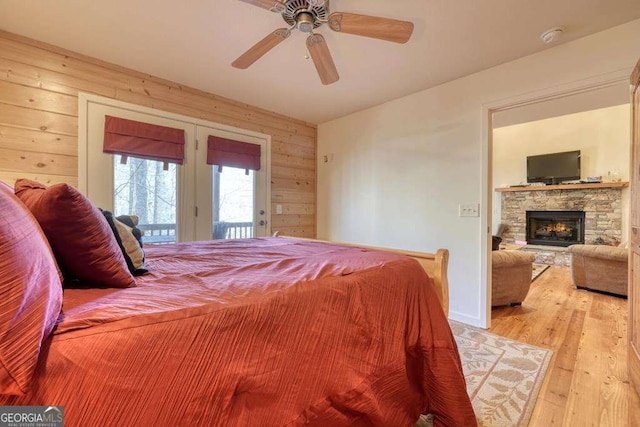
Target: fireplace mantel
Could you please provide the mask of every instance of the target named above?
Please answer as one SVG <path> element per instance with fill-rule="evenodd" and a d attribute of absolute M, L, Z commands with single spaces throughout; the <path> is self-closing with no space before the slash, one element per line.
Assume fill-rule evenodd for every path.
<path fill-rule="evenodd" d="M 628 181 L 623 181 L 619 182 L 595 183 L 566 184 L 556 185 L 542 185 L 538 186 L 534 185 L 530 185 L 513 187 L 500 187 L 495 189 L 496 192 L 511 192 L 534 191 L 564 190 L 577 190 L 590 189 L 613 188 L 623 188 L 628 187 L 629 183 Z"/>

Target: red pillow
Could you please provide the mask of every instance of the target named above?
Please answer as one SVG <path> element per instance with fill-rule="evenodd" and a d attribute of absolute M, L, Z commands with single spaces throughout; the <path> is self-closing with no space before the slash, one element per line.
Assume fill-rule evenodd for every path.
<path fill-rule="evenodd" d="M 41 226 L 52 248 L 59 265 L 67 279 L 74 278 L 88 285 L 125 288 L 135 286 L 135 282 L 130 272 L 112 231 L 103 215 L 87 198 L 74 188 L 67 184 L 58 184 L 48 187 L 31 180 L 21 179 L 16 181 L 15 188 L 16 194 L 30 210 Z"/>
<path fill-rule="evenodd" d="M 0 278 L 0 390 L 0 394 L 21 395 L 26 393 L 37 363 L 42 341 L 49 336 L 58 318 L 62 305 L 62 292 L 61 277 L 48 242 L 37 222 L 28 210 L 13 193 L 12 189 L 0 182 Z"/>

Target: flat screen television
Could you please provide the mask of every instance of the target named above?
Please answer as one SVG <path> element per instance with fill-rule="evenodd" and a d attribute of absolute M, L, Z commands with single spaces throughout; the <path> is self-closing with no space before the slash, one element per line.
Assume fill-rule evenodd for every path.
<path fill-rule="evenodd" d="M 535 183 L 539 182 L 547 184 L 557 184 L 563 181 L 572 180 L 579 180 L 581 177 L 581 155 L 579 150 L 573 151 L 530 156 L 527 157 L 527 183 Z"/>

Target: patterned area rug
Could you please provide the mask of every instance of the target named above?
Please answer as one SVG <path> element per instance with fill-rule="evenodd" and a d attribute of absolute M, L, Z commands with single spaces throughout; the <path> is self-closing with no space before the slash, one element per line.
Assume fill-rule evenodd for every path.
<path fill-rule="evenodd" d="M 531 279 L 532 282 L 536 280 L 540 275 L 550 267 L 549 265 L 543 264 L 533 263 L 532 280 Z"/>
<path fill-rule="evenodd" d="M 551 357 L 552 351 L 504 338 L 457 322 L 449 321 L 457 342 L 466 379 L 468 392 L 480 427 L 514 427 L 527 426 Z M 422 416 L 420 420 L 416 423 L 416 427 L 432 427 L 432 416 Z"/>

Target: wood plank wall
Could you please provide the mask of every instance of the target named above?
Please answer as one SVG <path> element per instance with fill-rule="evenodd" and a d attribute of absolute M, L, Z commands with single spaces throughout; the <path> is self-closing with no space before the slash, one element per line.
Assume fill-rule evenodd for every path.
<path fill-rule="evenodd" d="M 24 177 L 50 184 L 62 182 L 78 185 L 78 92 L 87 92 L 127 102 L 268 134 L 272 137 L 271 193 L 272 197 L 272 228 L 290 236 L 316 237 L 316 126 L 301 121 L 125 68 L 0 30 L 0 180 L 12 185 L 17 178 Z M 276 214 L 275 203 L 282 204 L 283 214 Z"/>

